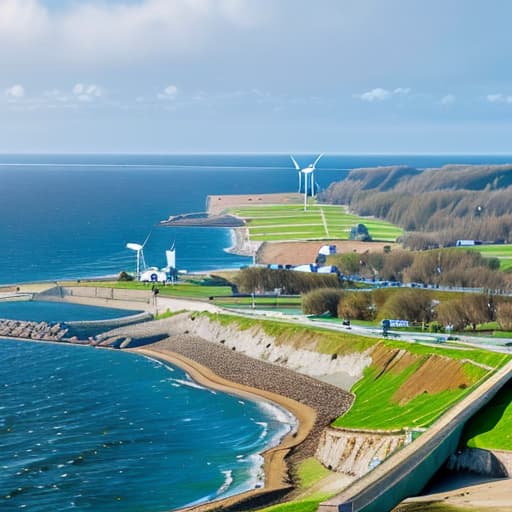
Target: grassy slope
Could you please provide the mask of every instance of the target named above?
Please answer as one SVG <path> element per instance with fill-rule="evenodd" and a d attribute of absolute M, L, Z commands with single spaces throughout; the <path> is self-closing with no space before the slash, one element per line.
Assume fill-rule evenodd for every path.
<path fill-rule="evenodd" d="M 512 382 L 509 381 L 505 387 L 475 416 L 466 424 L 461 441 L 470 447 L 488 449 L 507 450 L 512 451 Z"/>
<path fill-rule="evenodd" d="M 495 245 L 490 245 L 468 246 L 460 247 L 461 250 L 471 250 L 480 252 L 484 257 L 497 257 L 500 261 L 500 269 L 505 271 L 512 270 L 512 244 L 499 244 Z"/>
<path fill-rule="evenodd" d="M 262 205 L 256 207 L 236 208 L 230 212 L 247 220 L 251 240 L 264 241 L 320 239 L 348 239 L 351 228 L 359 223 L 366 225 L 374 241 L 393 241 L 403 233 L 401 229 L 387 222 L 376 219 L 369 219 L 347 213 L 346 208 L 342 206 L 330 205 L 310 205 L 305 213 L 300 205 Z M 324 223 L 324 218 L 327 228 L 327 232 Z"/>
<path fill-rule="evenodd" d="M 398 373 L 386 372 L 376 378 L 380 370 L 373 364 L 367 368 L 363 377 L 354 387 L 352 391 L 356 394 L 356 400 L 350 411 L 335 421 L 333 425 L 350 428 L 391 429 L 405 427 L 426 427 L 455 402 L 459 400 L 484 378 L 488 375 L 489 371 L 468 362 L 468 360 L 496 369 L 510 359 L 510 356 L 474 349 L 466 349 L 462 350 L 389 340 L 378 340 L 341 332 L 335 332 L 293 324 L 266 320 L 207 314 L 210 318 L 226 325 L 235 323 L 242 330 L 260 326 L 268 334 L 276 337 L 276 343 L 284 343 L 328 354 L 344 355 L 376 348 L 387 350 L 390 354 L 394 350 L 403 350 L 417 356 L 417 360 Z M 460 361 L 465 375 L 471 384 L 468 388 L 445 390 L 435 394 L 421 394 L 402 406 L 391 398 L 402 385 L 426 360 L 432 354 Z"/>
<path fill-rule="evenodd" d="M 297 474 L 299 482 L 298 491 L 303 492 L 311 488 L 325 477 L 332 473 L 325 468 L 314 458 L 310 458 L 303 461 L 297 469 Z M 316 512 L 319 503 L 331 496 L 327 494 L 311 493 L 311 495 L 304 499 L 294 500 L 290 502 L 264 508 L 261 512 Z"/>

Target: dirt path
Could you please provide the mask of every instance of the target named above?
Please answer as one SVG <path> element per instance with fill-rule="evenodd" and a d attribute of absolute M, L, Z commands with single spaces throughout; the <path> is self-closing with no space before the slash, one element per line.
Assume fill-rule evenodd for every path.
<path fill-rule="evenodd" d="M 327 241 L 307 241 L 285 242 L 265 242 L 260 248 L 257 255 L 257 263 L 268 264 L 289 264 L 296 265 L 310 263 L 314 262 L 321 246 L 327 244 L 336 246 L 337 253 L 343 253 L 352 252 L 363 253 L 367 251 L 372 252 L 382 252 L 384 246 L 394 247 L 396 244 L 384 242 L 366 242 L 343 240 L 331 240 Z"/>

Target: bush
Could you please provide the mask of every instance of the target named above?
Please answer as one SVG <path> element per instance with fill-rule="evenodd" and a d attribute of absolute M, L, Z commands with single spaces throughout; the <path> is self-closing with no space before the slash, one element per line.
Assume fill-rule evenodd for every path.
<path fill-rule="evenodd" d="M 496 313 L 497 321 L 501 329 L 509 331 L 512 330 L 512 303 L 508 302 L 503 302 L 498 304 L 496 309 Z"/>
<path fill-rule="evenodd" d="M 372 293 L 368 292 L 352 292 L 346 294 L 340 301 L 338 305 L 338 317 L 350 320 L 354 319 L 361 320 L 373 320 L 375 317 L 375 305 L 373 304 Z"/>
<path fill-rule="evenodd" d="M 263 291 L 272 291 L 280 288 L 282 293 L 291 294 L 297 294 L 304 293 L 319 288 L 341 288 L 341 283 L 336 274 L 324 274 L 297 272 L 290 270 L 276 270 L 260 267 L 249 267 L 240 271 L 234 279 L 240 290 L 245 293 L 252 293 L 256 290 Z"/>
<path fill-rule="evenodd" d="M 337 317 L 338 305 L 344 294 L 343 290 L 338 290 L 331 288 L 321 288 L 305 294 L 302 298 L 302 309 L 305 314 L 320 315 L 329 312 L 333 317 Z"/>
<path fill-rule="evenodd" d="M 388 300 L 384 304 L 379 312 L 379 317 L 383 318 L 407 320 L 411 322 L 429 322 L 433 316 L 433 307 L 431 294 L 427 292 L 418 290 L 402 290 L 389 296 Z"/>
<path fill-rule="evenodd" d="M 123 271 L 119 273 L 118 278 L 117 280 L 122 282 L 133 281 L 134 279 L 134 277 L 126 272 L 124 271 Z"/>
<path fill-rule="evenodd" d="M 371 241 L 372 239 L 368 231 L 367 227 L 363 224 L 362 225 L 361 223 L 356 226 L 352 228 L 350 233 L 349 240 L 366 241 Z"/>

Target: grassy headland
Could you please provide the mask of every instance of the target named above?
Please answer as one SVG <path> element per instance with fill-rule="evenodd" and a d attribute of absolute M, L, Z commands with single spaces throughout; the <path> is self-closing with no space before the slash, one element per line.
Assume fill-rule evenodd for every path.
<path fill-rule="evenodd" d="M 402 234 L 402 230 L 389 222 L 371 218 L 362 217 L 348 213 L 344 206 L 311 204 L 305 212 L 301 205 L 289 205 L 262 205 L 253 207 L 233 208 L 229 212 L 245 220 L 249 231 L 250 239 L 254 241 L 272 241 L 309 240 L 313 239 L 326 240 L 330 239 L 347 240 L 353 227 L 360 223 L 365 224 L 373 241 L 394 241 Z"/>

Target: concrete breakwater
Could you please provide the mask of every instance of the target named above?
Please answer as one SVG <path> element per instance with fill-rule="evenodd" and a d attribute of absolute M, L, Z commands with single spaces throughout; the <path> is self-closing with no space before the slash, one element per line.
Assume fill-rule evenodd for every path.
<path fill-rule="evenodd" d="M 68 328 L 63 324 L 59 323 L 55 323 L 24 321 L 4 319 L 0 319 L 0 336 L 22 338 L 34 340 L 49 341 L 62 341 L 68 332 Z"/>

